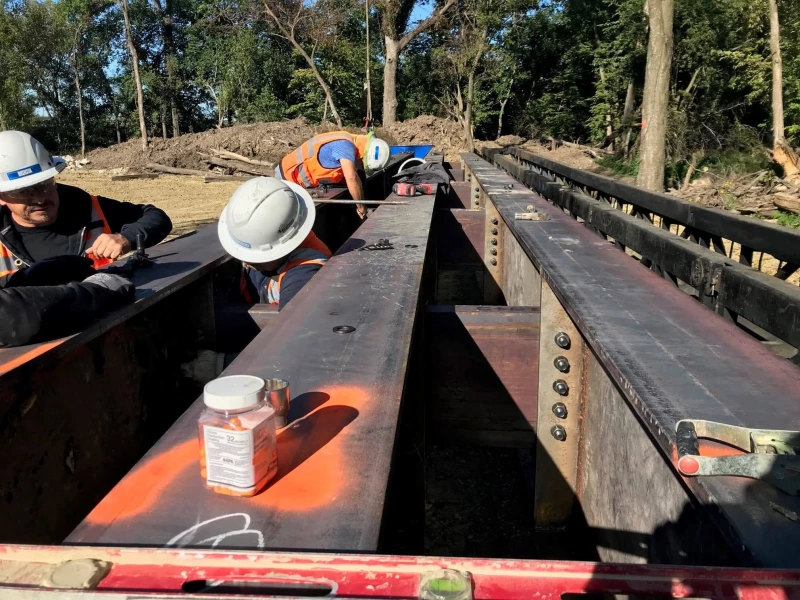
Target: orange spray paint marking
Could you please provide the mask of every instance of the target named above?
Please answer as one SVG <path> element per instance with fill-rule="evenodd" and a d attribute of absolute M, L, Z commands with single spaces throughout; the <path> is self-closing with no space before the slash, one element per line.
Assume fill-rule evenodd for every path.
<path fill-rule="evenodd" d="M 18 357 L 1 364 L 0 365 L 0 375 L 4 374 L 26 363 L 36 357 L 46 353 L 48 351 L 64 342 L 67 338 L 63 338 L 57 340 L 45 343 L 39 344 L 27 352 Z"/>
<path fill-rule="evenodd" d="M 356 420 L 360 412 L 371 399 L 363 388 L 355 387 L 337 387 L 323 390 L 329 395 L 329 399 L 317 409 L 282 430 L 278 436 L 278 458 L 279 470 L 275 480 L 261 493 L 248 501 L 260 506 L 292 511 L 308 511 L 327 504 L 340 493 L 346 480 L 348 468 L 341 449 L 342 440 L 350 435 L 348 426 Z"/>
<path fill-rule="evenodd" d="M 156 504 L 162 494 L 188 467 L 196 468 L 198 441 L 192 438 L 148 460 L 125 477 L 94 509 L 85 520 L 91 524 L 107 525 L 119 518 L 132 518 L 152 509 Z"/>

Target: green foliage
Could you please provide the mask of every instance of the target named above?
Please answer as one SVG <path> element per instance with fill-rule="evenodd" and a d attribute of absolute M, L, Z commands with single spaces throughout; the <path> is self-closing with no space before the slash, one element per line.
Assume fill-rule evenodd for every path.
<path fill-rule="evenodd" d="M 800 228 L 800 215 L 795 214 L 782 211 L 775 211 L 772 216 L 772 218 L 777 219 L 778 224 L 789 227 L 796 228 Z"/>
<path fill-rule="evenodd" d="M 629 161 L 613 156 L 603 156 L 595 162 L 607 173 L 616 177 L 627 177 L 634 178 L 638 175 L 639 165 L 639 160 L 638 156 Z"/>
<path fill-rule="evenodd" d="M 638 166 L 635 156 L 647 46 L 644 0 L 461 0 L 438 25 L 417 37 L 401 55 L 398 74 L 398 116 L 404 120 L 425 113 L 464 119 L 470 75 L 474 83 L 472 114 L 476 137 L 491 138 L 503 133 L 556 138 L 611 145 L 618 157 L 601 161 L 602 168 L 622 176 L 635 176 Z M 263 0 L 247 4 L 234 0 L 169 0 L 174 54 L 167 56 L 164 21 L 155 0 L 129 0 L 134 42 L 140 56 L 148 131 L 160 136 L 165 122 L 171 127 L 165 104 L 174 93 L 183 131 L 299 116 L 318 123 L 326 112 L 324 94 L 308 63 L 264 16 Z M 4 0 L 0 21 L 0 127 L 28 128 L 56 151 L 70 152 L 79 146 L 76 76 L 80 82 L 89 146 L 109 144 L 138 134 L 136 96 L 119 8 L 114 0 Z M 771 167 L 763 148 L 771 144 L 771 78 L 767 0 L 675 0 L 674 55 L 670 76 L 667 182 L 681 182 L 694 155 L 698 172 L 752 172 Z M 347 125 L 360 125 L 366 112 L 365 63 L 371 63 L 374 116 L 380 121 L 383 33 L 406 33 L 416 0 L 380 0 L 371 14 L 371 47 L 366 47 L 364 4 L 357 0 L 303 0 L 298 6 L 303 15 L 296 24 L 302 43 L 330 87 L 339 112 Z M 800 145 L 800 0 L 780 0 L 786 134 L 793 145 Z M 634 112 L 626 123 L 623 119 L 627 89 L 634 89 Z M 267 0 L 289 15 L 295 0 Z"/>

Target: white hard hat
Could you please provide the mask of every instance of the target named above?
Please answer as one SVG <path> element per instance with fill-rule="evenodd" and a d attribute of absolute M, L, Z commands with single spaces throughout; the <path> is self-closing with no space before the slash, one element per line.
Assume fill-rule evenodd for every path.
<path fill-rule="evenodd" d="M 366 166 L 368 170 L 373 171 L 379 170 L 383 168 L 389 160 L 390 152 L 389 145 L 383 140 L 372 136 L 368 144 L 366 154 Z"/>
<path fill-rule="evenodd" d="M 66 168 L 66 163 L 63 159 L 51 156 L 41 143 L 27 133 L 16 131 L 1 131 L 0 136 L 0 192 L 7 192 L 35 185 L 52 178 Z"/>
<path fill-rule="evenodd" d="M 223 248 L 235 258 L 252 264 L 265 263 L 285 257 L 302 243 L 312 229 L 315 217 L 315 205 L 310 195 L 299 185 L 272 177 L 258 177 L 247 181 L 237 188 L 221 215 L 218 225 L 218 235 Z"/>

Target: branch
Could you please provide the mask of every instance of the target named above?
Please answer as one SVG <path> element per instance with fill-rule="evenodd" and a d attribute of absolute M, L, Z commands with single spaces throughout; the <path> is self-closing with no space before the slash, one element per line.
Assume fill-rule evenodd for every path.
<path fill-rule="evenodd" d="M 438 22 L 450 8 L 456 5 L 457 0 L 447 0 L 446 4 L 428 18 L 421 22 L 412 30 L 406 34 L 398 41 L 397 46 L 398 52 L 402 51 L 415 37 L 430 28 Z"/>

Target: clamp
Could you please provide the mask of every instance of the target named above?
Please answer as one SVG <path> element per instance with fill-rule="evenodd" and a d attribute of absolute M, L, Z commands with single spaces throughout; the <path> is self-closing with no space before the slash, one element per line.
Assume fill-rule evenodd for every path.
<path fill-rule="evenodd" d="M 729 476 L 744 477 L 766 481 L 780 490 L 791 495 L 800 495 L 800 431 L 752 429 L 710 421 L 685 419 L 677 422 L 678 471 L 685 476 Z M 729 456 L 709 457 L 700 455 L 698 439 L 706 439 L 728 445 L 741 450 L 744 454 Z"/>

